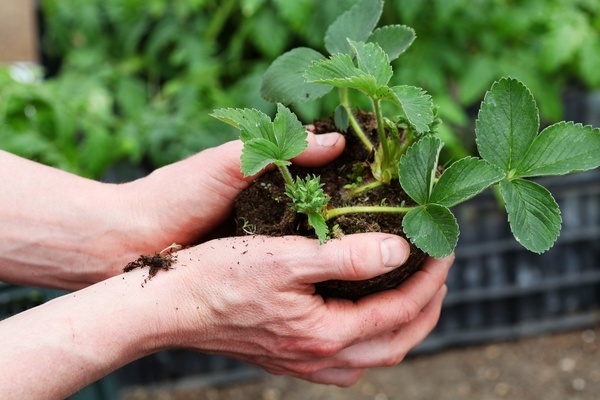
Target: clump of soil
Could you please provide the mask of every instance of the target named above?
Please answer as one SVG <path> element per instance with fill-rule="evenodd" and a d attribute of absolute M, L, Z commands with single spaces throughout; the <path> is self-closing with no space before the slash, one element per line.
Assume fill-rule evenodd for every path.
<path fill-rule="evenodd" d="M 177 256 L 169 251 L 164 254 L 157 252 L 153 255 L 141 255 L 137 260 L 130 262 L 123 268 L 123 272 L 128 272 L 137 268 L 149 268 L 148 276 L 144 282 L 145 283 L 152 278 L 161 270 L 167 271 L 174 268 L 171 266 L 175 263 Z"/>
<path fill-rule="evenodd" d="M 257 234 L 276 236 L 295 235 L 315 237 L 314 232 L 307 222 L 306 216 L 292 211 L 288 205 L 289 199 L 285 192 L 285 183 L 277 170 L 264 174 L 237 198 L 235 207 L 237 227 L 236 235 Z M 362 145 L 353 133 L 349 132 L 346 136 L 346 148 L 342 155 L 333 162 L 323 167 L 315 168 L 303 168 L 292 166 L 290 170 L 294 176 L 319 175 L 324 186 L 324 190 L 331 198 L 328 206 L 335 207 L 355 205 L 410 205 L 415 203 L 403 192 L 397 178 L 389 185 L 380 187 L 353 197 L 343 196 L 345 186 L 361 181 L 365 182 L 372 179 L 370 175 L 369 164 L 373 156 Z M 382 276 L 368 280 L 351 282 L 334 280 L 320 283 L 316 285 L 317 292 L 325 297 L 333 297 L 354 300 L 372 293 L 396 287 L 420 268 L 426 258 L 426 254 L 411 244 L 411 255 L 404 265 Z M 392 214 L 375 213 L 345 215 L 328 222 L 334 237 L 352 233 L 371 232 L 384 232 L 404 236 L 402 229 L 402 214 Z M 374 144 L 378 142 L 375 119 L 371 113 L 360 113 L 359 122 Z M 315 134 L 338 131 L 330 119 L 315 122 Z"/>

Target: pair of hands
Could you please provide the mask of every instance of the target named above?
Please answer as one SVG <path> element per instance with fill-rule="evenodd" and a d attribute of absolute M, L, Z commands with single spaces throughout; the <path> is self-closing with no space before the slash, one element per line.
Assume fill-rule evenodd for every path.
<path fill-rule="evenodd" d="M 347 386 L 356 382 L 367 368 L 395 365 L 432 330 L 437 322 L 446 290 L 445 281 L 452 259 L 429 259 L 422 270 L 399 288 L 366 297 L 355 303 L 336 299 L 324 300 L 314 293 L 313 283 L 330 279 L 359 280 L 379 275 L 401 265 L 408 258 L 409 248 L 403 238 L 381 233 L 349 235 L 320 245 L 317 241 L 299 237 L 268 238 L 259 236 L 217 239 L 180 251 L 176 270 L 167 273 L 180 287 L 167 306 L 166 314 L 179 312 L 173 333 L 164 336 L 164 347 L 183 347 L 224 354 L 259 365 L 271 373 L 291 375 L 315 382 Z M 209 233 L 229 216 L 235 197 L 253 181 L 242 177 L 239 166 L 240 142 L 230 142 L 154 172 L 146 178 L 129 184 L 129 188 L 144 198 L 153 200 L 139 208 L 160 227 L 147 242 L 190 244 Z M 295 160 L 296 165 L 314 166 L 331 161 L 342 152 L 344 144 L 343 136 L 333 133 L 319 136 L 309 134 L 309 149 Z M 162 187 L 160 199 L 147 192 Z M 199 303 L 207 312 L 195 312 Z"/>

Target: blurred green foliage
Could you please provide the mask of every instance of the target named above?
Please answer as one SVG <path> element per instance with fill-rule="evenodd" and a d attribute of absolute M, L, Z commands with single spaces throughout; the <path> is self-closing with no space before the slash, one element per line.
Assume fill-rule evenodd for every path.
<path fill-rule="evenodd" d="M 40 0 L 40 11 L 43 22 L 42 48 L 46 61 L 42 80 L 23 79 L 7 68 L 0 69 L 0 148 L 86 176 L 99 178 L 111 164 L 123 161 L 155 168 L 236 137 L 234 130 L 228 130 L 207 114 L 218 107 L 253 107 L 272 114 L 274 106 L 259 98 L 260 80 L 269 63 L 286 50 L 304 45 L 322 50 L 324 31 L 340 12 L 351 6 L 356 0 L 319 1 L 315 0 Z M 545 120 L 551 122 L 562 118 L 561 95 L 567 84 L 577 83 L 593 89 L 600 85 L 600 2 L 591 0 L 388 0 L 381 24 L 406 23 L 417 31 L 417 42 L 395 63 L 396 83 L 419 85 L 430 92 L 439 106 L 447 137 L 473 123 L 467 111 L 476 105 L 494 80 L 507 74 L 520 79 L 533 91 Z M 320 102 L 305 104 L 295 110 L 307 122 L 331 112 L 335 100 L 326 97 Z"/>

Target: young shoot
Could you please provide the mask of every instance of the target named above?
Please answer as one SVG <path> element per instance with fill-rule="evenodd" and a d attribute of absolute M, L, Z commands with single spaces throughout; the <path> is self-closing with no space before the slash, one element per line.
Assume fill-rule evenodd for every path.
<path fill-rule="evenodd" d="M 273 120 L 259 110 L 239 109 L 218 109 L 213 116 L 239 129 L 244 146 L 241 158 L 242 173 L 246 176 L 254 175 L 270 164 L 276 165 L 284 178 L 291 209 L 306 214 L 321 243 L 329 237 L 328 223 L 335 225 L 335 218 L 348 213 L 396 213 L 401 215 L 404 234 L 418 247 L 433 257 L 443 257 L 453 252 L 458 240 L 459 228 L 450 208 L 471 198 L 491 186 L 498 186 L 511 229 L 517 241 L 530 251 L 541 253 L 550 248 L 559 236 L 561 222 L 560 209 L 549 191 L 529 178 L 589 170 L 600 166 L 600 129 L 562 121 L 539 131 L 539 113 L 533 96 L 523 83 L 513 78 L 504 78 L 493 84 L 483 100 L 476 124 L 476 142 L 480 157 L 466 157 L 457 160 L 438 177 L 439 155 L 444 143 L 434 135 L 439 122 L 431 97 L 420 88 L 406 85 L 389 86 L 393 76 L 391 61 L 399 57 L 415 40 L 414 30 L 401 24 L 376 28 L 383 9 L 383 0 L 359 0 L 354 6 L 339 16 L 327 30 L 324 40 L 328 56 L 309 48 L 294 49 L 277 58 L 265 73 L 261 89 L 263 98 L 277 103 L 277 114 Z M 363 206 L 332 207 L 318 176 L 293 179 L 288 168 L 291 159 L 306 150 L 306 131 L 296 116 L 284 105 L 317 99 L 335 88 L 338 90 L 340 102 L 334 117 L 338 127 L 345 131 L 349 125 L 372 156 L 369 166 L 372 178 L 354 182 L 346 188 L 346 196 L 356 196 L 397 180 L 403 191 L 415 202 L 413 206 L 386 204 Z M 374 144 L 360 127 L 348 91 L 357 91 L 369 99 L 377 125 L 378 142 Z M 390 113 L 384 116 L 384 104 Z"/>
<path fill-rule="evenodd" d="M 402 54 L 415 40 L 415 30 L 402 25 L 390 25 L 375 29 L 383 11 L 383 0 L 362 0 L 337 18 L 328 29 L 325 36 L 325 47 L 330 55 L 329 59 L 313 49 L 303 48 L 295 49 L 279 57 L 269 68 L 264 77 L 261 92 L 265 99 L 285 103 L 295 103 L 314 99 L 322 96 L 334 88 L 338 89 L 340 104 L 335 113 L 337 126 L 344 131 L 349 125 L 370 154 L 374 150 L 374 160 L 371 165 L 371 171 L 375 182 L 365 182 L 365 186 L 351 191 L 355 193 L 383 184 L 388 184 L 397 177 L 397 164 L 401 156 L 412 143 L 420 137 L 432 131 L 435 119 L 432 100 L 422 89 L 410 86 L 387 86 L 393 74 L 391 62 Z M 349 90 L 359 91 L 370 99 L 377 124 L 378 144 L 372 143 L 359 124 L 355 116 L 355 109 L 350 102 Z M 401 146 L 396 128 L 389 129 L 395 124 L 385 122 L 407 121 L 405 142 Z M 393 121 L 384 117 L 381 102 L 388 102 L 396 106 L 397 112 Z"/>
<path fill-rule="evenodd" d="M 324 193 L 319 177 L 293 178 L 288 168 L 291 159 L 302 153 L 307 148 L 307 133 L 305 128 L 294 114 L 285 106 L 278 104 L 277 113 L 273 121 L 266 114 L 254 109 L 217 109 L 211 115 L 235 127 L 241 131 L 240 137 L 244 145 L 241 157 L 241 168 L 244 176 L 253 176 L 270 164 L 275 164 L 283 176 L 286 187 L 286 193 L 292 200 L 292 209 L 297 212 L 306 214 L 310 225 L 314 228 L 317 235 L 322 242 L 327 239 L 329 231 L 322 214 L 329 199 Z"/>
<path fill-rule="evenodd" d="M 354 206 L 328 208 L 329 199 L 318 176 L 286 180 L 286 193 L 292 200 L 291 206 L 294 211 L 306 214 L 320 241 L 326 240 L 329 234 L 327 222 L 345 214 L 354 213 L 403 213 L 402 224 L 405 234 L 418 248 L 435 257 L 443 257 L 453 252 L 458 240 L 459 228 L 450 208 L 473 197 L 492 185 L 498 184 L 506 208 L 511 229 L 517 241 L 530 251 L 541 253 L 550 248 L 559 236 L 561 222 L 560 213 L 557 203 L 548 191 L 528 178 L 551 175 L 559 175 L 600 167 L 600 129 L 562 121 L 550 126 L 539 133 L 539 113 L 531 92 L 520 81 L 506 77 L 493 85 L 483 101 L 476 124 L 476 141 L 481 158 L 469 157 L 457 160 L 436 178 L 443 141 L 432 135 L 425 135 L 408 148 L 398 162 L 396 175 L 403 190 L 417 205 L 408 207 L 403 205 Z M 301 153 L 306 146 L 306 132 L 300 123 L 286 107 L 278 104 L 278 112 L 273 122 L 265 115 L 256 110 L 217 110 L 213 115 L 241 129 L 244 148 L 242 155 L 242 170 L 245 175 L 254 175 L 271 162 L 286 169 L 290 159 Z"/>

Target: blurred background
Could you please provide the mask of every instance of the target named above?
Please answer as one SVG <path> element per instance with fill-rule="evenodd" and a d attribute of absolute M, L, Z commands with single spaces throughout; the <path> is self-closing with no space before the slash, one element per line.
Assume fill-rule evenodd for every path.
<path fill-rule="evenodd" d="M 328 24 L 358 0 L 143 0 L 0 0 L 0 148 L 83 176 L 117 183 L 145 175 L 154 169 L 236 137 L 237 133 L 208 115 L 218 107 L 253 107 L 272 114 L 274 106 L 259 98 L 261 75 L 277 56 L 294 47 L 309 46 L 324 52 L 323 37 Z M 394 63 L 394 84 L 417 85 L 429 91 L 438 107 L 449 158 L 474 152 L 474 120 L 485 91 L 499 78 L 510 75 L 521 80 L 533 91 L 544 125 L 564 119 L 600 126 L 600 1 L 590 0 L 387 0 L 380 24 L 404 24 L 416 29 L 416 43 Z M 544 181 L 561 205 L 564 229 L 555 248 L 540 256 L 523 252 L 511 237 L 505 215 L 497 211 L 494 197 L 490 194 L 457 209 L 461 232 L 457 260 L 449 279 L 450 291 L 438 329 L 414 354 L 415 361 L 461 349 L 457 358 L 474 348 L 489 352 L 473 357 L 484 364 L 499 357 L 486 358 L 497 343 L 559 332 L 576 332 L 575 341 L 583 346 L 579 356 L 598 356 L 595 345 L 600 305 L 600 174 L 592 172 Z M 78 398 L 107 399 L 138 385 L 213 387 L 265 379 L 258 370 L 229 359 L 180 352 L 156 354 L 129 366 L 80 393 Z M 60 293 L 0 284 L 0 318 L 40 303 Z M 294 107 L 305 123 L 332 113 L 336 99 L 326 97 L 319 101 Z M 514 397 L 509 398 L 594 398 L 590 387 L 595 378 L 595 393 L 600 393 L 599 363 L 587 367 L 597 372 L 580 391 L 572 389 L 573 397 Z M 285 398 L 283 390 L 246 390 L 230 398 Z M 371 398 L 394 398 L 384 392 L 365 389 Z M 229 398 L 211 391 L 188 398 Z M 454 387 L 477 377 L 477 373 L 466 373 Z M 559 357 L 556 372 L 573 366 Z M 322 392 L 306 399 L 337 398 Z M 489 395 L 472 398 L 501 398 L 492 390 Z M 340 398 L 364 398 L 348 392 Z M 470 398 L 463 394 L 448 398 Z M 567 358 L 577 364 L 578 357 Z"/>

